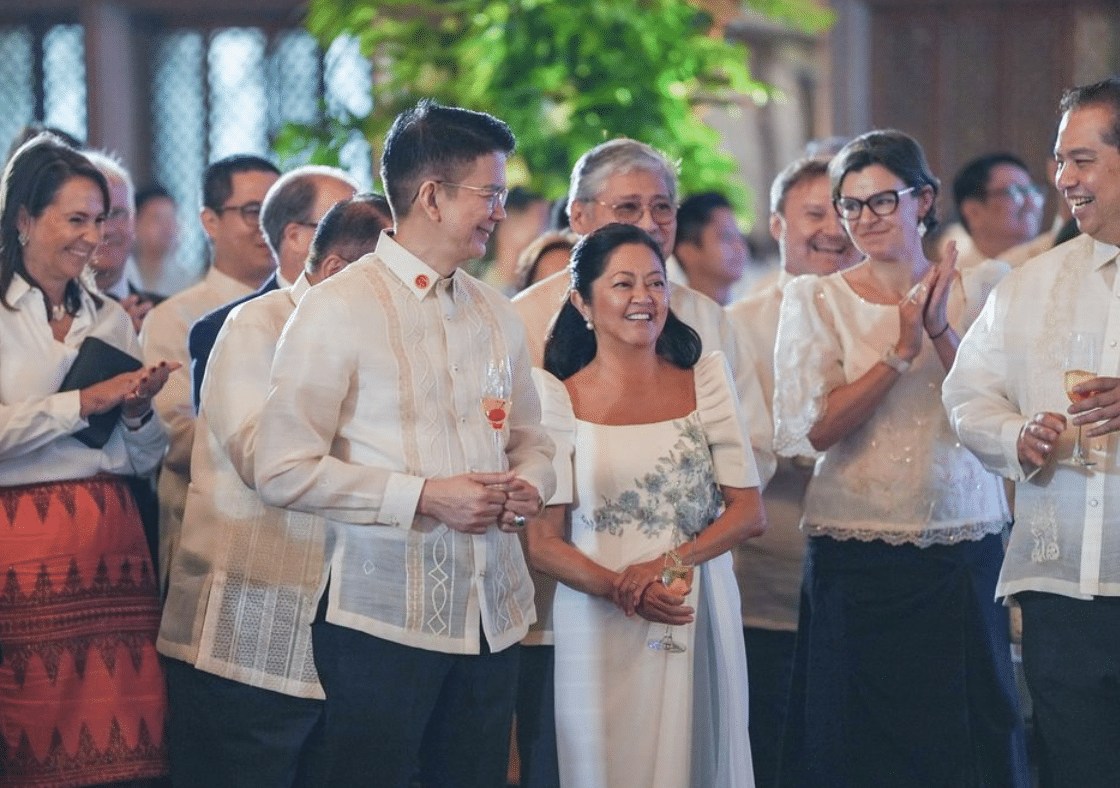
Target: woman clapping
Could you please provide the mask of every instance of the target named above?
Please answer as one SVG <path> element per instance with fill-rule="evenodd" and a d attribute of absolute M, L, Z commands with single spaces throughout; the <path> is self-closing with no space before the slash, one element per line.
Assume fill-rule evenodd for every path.
<path fill-rule="evenodd" d="M 167 773 L 163 728 L 165 707 L 163 678 L 153 646 L 160 616 L 157 586 L 136 508 L 122 474 L 146 474 L 156 466 L 166 446 L 165 433 L 149 404 L 172 368 L 166 365 L 100 376 L 96 366 L 140 357 L 140 349 L 129 318 L 115 302 L 98 297 L 82 283 L 82 273 L 100 243 L 109 199 L 105 178 L 86 158 L 47 134 L 20 147 L 4 170 L 0 207 L 0 566 L 5 574 L 0 617 L 0 786 L 83 786 L 125 783 L 132 786 Z M 95 369 L 84 385 L 59 391 L 76 360 Z"/>
<path fill-rule="evenodd" d="M 854 139 L 835 156 L 829 167 L 834 206 L 864 261 L 838 274 L 798 278 L 786 285 L 775 356 L 775 444 L 779 454 L 819 457 L 806 497 L 802 527 L 810 536 L 780 785 L 845 788 L 965 786 L 1025 787 L 1024 751 L 1009 653 L 1007 615 L 993 597 L 1002 558 L 1001 532 L 1010 518 L 1001 482 L 955 439 L 941 403 L 941 384 L 955 357 L 959 336 L 975 318 L 1007 265 L 992 260 L 956 273 L 954 251 L 936 265 L 923 255 L 922 235 L 937 224 L 934 207 L 938 186 L 916 141 L 898 131 L 875 131 Z"/>

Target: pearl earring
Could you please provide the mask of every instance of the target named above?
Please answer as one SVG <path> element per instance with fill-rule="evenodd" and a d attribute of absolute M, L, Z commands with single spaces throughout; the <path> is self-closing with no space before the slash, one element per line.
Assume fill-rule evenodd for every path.
<path fill-rule="evenodd" d="M 29 240 L 27 233 L 20 233 L 18 239 L 21 246 L 25 247 Z"/>
<path fill-rule="evenodd" d="M 592 321 L 589 317 L 585 323 L 586 327 L 588 331 L 594 331 L 594 326 Z"/>

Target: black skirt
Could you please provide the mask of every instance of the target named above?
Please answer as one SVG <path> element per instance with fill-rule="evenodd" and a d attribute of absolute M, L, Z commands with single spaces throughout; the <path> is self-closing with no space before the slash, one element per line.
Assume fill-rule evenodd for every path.
<path fill-rule="evenodd" d="M 783 743 L 779 785 L 788 788 L 1029 788 L 1029 773 L 1009 650 L 1007 610 L 993 598 L 1004 551 L 999 535 L 991 535 L 981 540 L 927 547 L 813 537 L 807 553 L 789 715 Z"/>

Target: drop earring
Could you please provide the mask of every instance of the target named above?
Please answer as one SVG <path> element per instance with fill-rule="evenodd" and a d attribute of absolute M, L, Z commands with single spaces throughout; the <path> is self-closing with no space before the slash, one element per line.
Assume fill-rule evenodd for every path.
<path fill-rule="evenodd" d="M 585 322 L 586 327 L 588 331 L 593 332 L 594 330 L 594 325 L 591 319 L 589 317 Z"/>

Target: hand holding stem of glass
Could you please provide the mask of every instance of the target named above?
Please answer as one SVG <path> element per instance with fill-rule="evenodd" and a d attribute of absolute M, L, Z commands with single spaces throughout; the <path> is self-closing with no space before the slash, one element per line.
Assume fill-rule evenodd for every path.
<path fill-rule="evenodd" d="M 1079 369 L 1067 370 L 1064 374 L 1064 382 L 1067 395 L 1071 402 L 1080 402 L 1092 396 L 1093 392 L 1078 393 L 1073 390 L 1076 386 L 1095 377 L 1095 373 Z M 1072 462 L 1083 467 L 1090 467 L 1095 465 L 1095 461 L 1089 459 L 1083 447 L 1082 425 L 1079 425 L 1077 439 L 1072 457 Z"/>
<path fill-rule="evenodd" d="M 693 567 L 689 564 L 681 561 L 675 552 L 670 551 L 665 554 L 664 563 L 661 574 L 661 583 L 668 588 L 676 580 L 686 580 Z M 652 639 L 647 642 L 647 647 L 654 650 L 661 650 L 671 653 L 682 653 L 687 650 L 685 646 L 677 642 L 672 636 L 671 626 L 667 625 L 664 634 L 661 638 Z"/>

